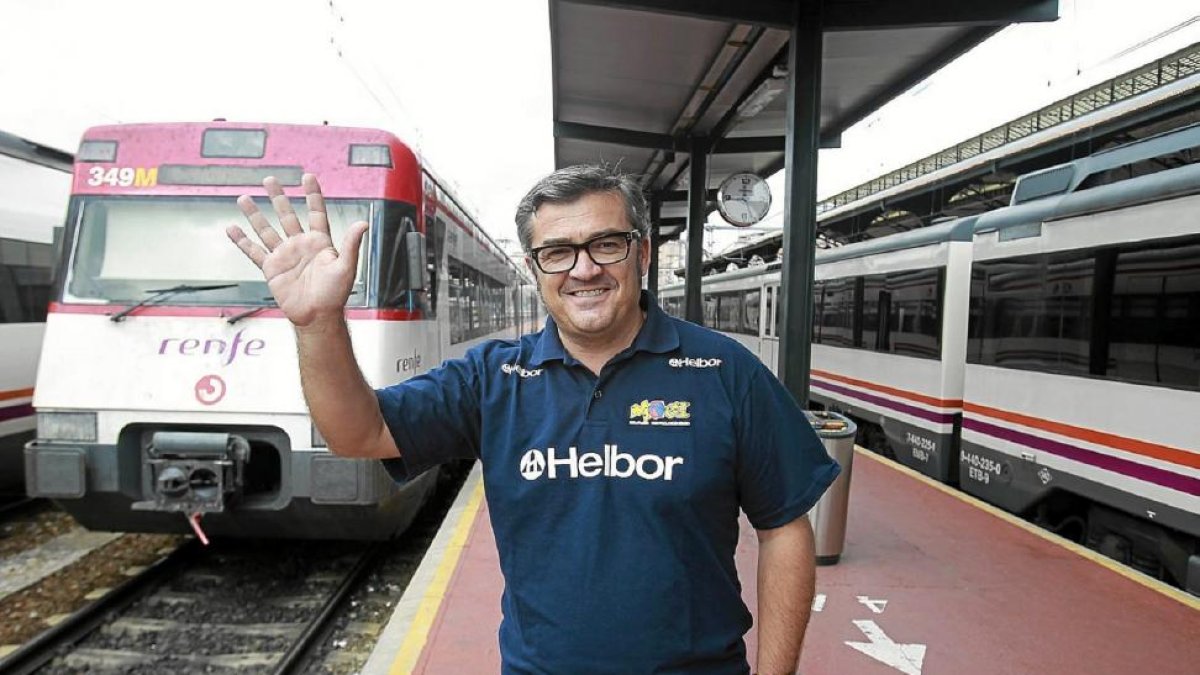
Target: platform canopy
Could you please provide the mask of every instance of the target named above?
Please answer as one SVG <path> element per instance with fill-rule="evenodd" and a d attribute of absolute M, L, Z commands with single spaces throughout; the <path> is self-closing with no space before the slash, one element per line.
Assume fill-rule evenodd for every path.
<path fill-rule="evenodd" d="M 715 189 L 728 175 L 749 170 L 765 177 L 783 168 L 787 119 L 787 45 L 798 6 L 790 0 L 549 0 L 553 65 L 553 109 L 556 167 L 595 162 L 619 162 L 626 171 L 642 175 L 644 188 L 662 201 L 660 235 L 674 237 L 686 226 L 689 153 L 697 136 L 709 147 L 708 188 Z M 820 144 L 836 148 L 842 132 L 1005 26 L 1016 22 L 1049 21 L 1058 18 L 1058 0 L 1010 0 L 901 2 L 894 0 L 825 0 L 819 13 L 824 35 L 820 82 Z"/>

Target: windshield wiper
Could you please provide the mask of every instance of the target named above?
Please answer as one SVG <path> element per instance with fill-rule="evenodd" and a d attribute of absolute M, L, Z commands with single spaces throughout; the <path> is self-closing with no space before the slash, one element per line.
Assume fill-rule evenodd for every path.
<path fill-rule="evenodd" d="M 111 316 L 110 321 L 119 322 L 134 311 L 144 306 L 156 303 L 167 298 L 180 293 L 187 293 L 222 289 L 235 288 L 239 284 L 231 284 L 203 285 L 193 285 L 183 284 L 163 289 L 153 289 L 145 292 L 153 294 L 138 302 Z"/>
<path fill-rule="evenodd" d="M 226 322 L 231 325 L 243 319 L 269 308 L 277 308 L 278 306 L 271 295 L 262 299 L 269 302 L 265 304 L 253 307 L 230 317 Z"/>

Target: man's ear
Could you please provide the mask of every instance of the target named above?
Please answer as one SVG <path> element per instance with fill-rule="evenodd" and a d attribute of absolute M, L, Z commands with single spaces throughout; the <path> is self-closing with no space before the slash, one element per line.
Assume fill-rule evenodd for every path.
<path fill-rule="evenodd" d="M 639 267 L 639 276 L 643 277 L 647 275 L 649 271 L 651 243 L 648 235 L 639 239 L 638 244 L 639 257 L 638 261 Z"/>

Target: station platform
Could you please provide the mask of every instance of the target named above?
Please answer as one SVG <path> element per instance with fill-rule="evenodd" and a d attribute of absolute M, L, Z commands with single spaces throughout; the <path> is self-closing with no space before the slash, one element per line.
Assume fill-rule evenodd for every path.
<path fill-rule="evenodd" d="M 1200 660 L 1200 600 L 1128 569 L 870 452 L 858 449 L 854 461 L 845 551 L 838 565 L 817 568 L 817 590 L 800 665 L 803 674 L 895 675 L 1106 674 L 1193 675 Z M 500 666 L 497 638 L 503 584 L 477 465 L 363 670 L 364 675 L 498 673 Z M 755 612 L 757 539 L 744 521 L 736 558 L 746 603 Z M 752 667 L 756 650 L 756 630 L 745 636 Z"/>

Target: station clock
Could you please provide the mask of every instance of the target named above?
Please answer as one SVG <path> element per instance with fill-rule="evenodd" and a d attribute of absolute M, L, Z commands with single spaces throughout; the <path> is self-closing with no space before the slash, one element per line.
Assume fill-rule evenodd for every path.
<path fill-rule="evenodd" d="M 756 224 L 766 216 L 771 204 L 771 193 L 765 179 L 753 173 L 737 173 L 726 178 L 719 187 L 717 197 L 718 211 L 725 220 L 735 226 L 744 227 Z"/>

